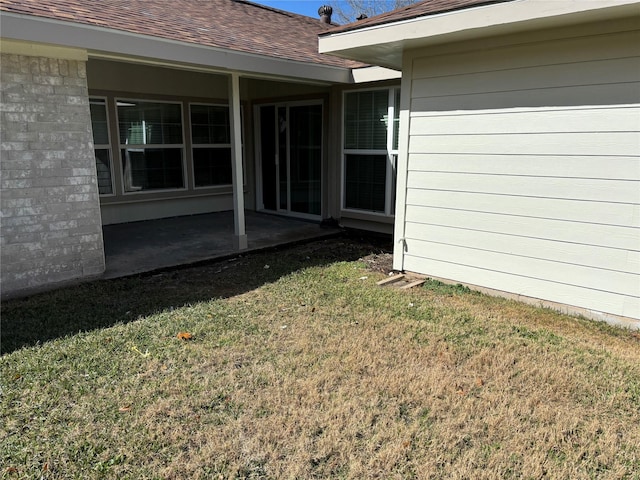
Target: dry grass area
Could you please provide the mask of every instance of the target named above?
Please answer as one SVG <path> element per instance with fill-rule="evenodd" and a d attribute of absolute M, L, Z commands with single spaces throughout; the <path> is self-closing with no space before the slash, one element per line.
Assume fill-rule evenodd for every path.
<path fill-rule="evenodd" d="M 441 479 L 564 478 L 640 479 L 640 336 L 634 333 L 433 282 L 407 292 L 379 286 L 381 252 L 358 261 L 332 261 L 338 250 L 351 248 L 348 241 L 334 240 L 303 246 L 288 252 L 265 253 L 242 259 L 227 278 L 215 277 L 219 265 L 171 275 L 98 285 L 106 301 L 116 295 L 139 297 L 142 289 L 166 298 L 178 289 L 205 289 L 199 282 L 233 282 L 279 268 L 280 263 L 300 259 L 302 265 L 247 291 L 164 308 L 128 321 L 18 349 L 1 357 L 0 456 L 3 460 L 2 478 L 261 479 Z M 96 291 L 86 286 L 81 295 L 54 293 L 4 306 L 10 322 L 36 315 L 56 315 L 56 309 L 90 315 L 95 311 L 65 303 Z M 303 260 L 317 255 L 329 260 L 324 264 L 304 267 Z M 190 332 L 190 341 L 177 338 L 179 332 Z"/>

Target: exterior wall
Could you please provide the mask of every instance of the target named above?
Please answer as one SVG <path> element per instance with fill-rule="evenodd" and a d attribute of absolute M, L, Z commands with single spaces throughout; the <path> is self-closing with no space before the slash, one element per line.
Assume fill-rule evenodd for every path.
<path fill-rule="evenodd" d="M 105 266 L 100 213 L 84 60 L 13 54 L 3 44 L 2 63 L 2 103 L 1 112 L 2 142 L 1 183 L 2 187 L 0 229 L 2 294 L 6 296 L 18 291 L 44 285 L 103 273 Z"/>
<path fill-rule="evenodd" d="M 473 46 L 455 53 L 416 50 L 405 55 L 403 102 L 406 114 L 401 120 L 405 139 L 399 175 L 398 194 L 396 237 L 405 241 L 395 246 L 395 268 L 576 307 L 593 318 L 621 317 L 640 319 L 640 100 L 638 31 L 613 31 L 562 39 L 532 41 L 473 51 Z"/>
<path fill-rule="evenodd" d="M 332 110 L 332 116 L 330 120 L 328 134 L 330 141 L 329 147 L 330 183 L 330 203 L 329 216 L 339 220 L 340 225 L 347 228 L 369 231 L 389 235 L 393 234 L 394 226 L 393 204 L 389 215 L 345 208 L 343 196 L 344 192 L 345 172 L 343 153 L 343 138 L 344 132 L 343 117 L 344 113 L 343 104 L 345 92 L 354 91 L 370 90 L 382 88 L 396 88 L 400 85 L 397 79 L 389 80 L 385 78 L 384 80 L 358 83 L 350 85 L 337 85 L 332 87 L 330 102 Z"/>
<path fill-rule="evenodd" d="M 225 193 L 217 196 L 208 195 L 183 198 L 159 198 L 151 200 L 131 202 L 124 204 L 102 204 L 101 210 L 103 225 L 107 225 L 181 216 L 201 214 L 233 210 L 232 193 Z"/>
<path fill-rule="evenodd" d="M 120 62 L 96 59 L 90 59 L 87 66 L 90 95 L 107 99 L 109 105 L 115 105 L 116 98 L 181 102 L 183 111 L 187 113 L 189 102 L 224 104 L 228 102 L 228 80 L 226 75 L 179 70 L 149 65 L 137 65 Z M 123 194 L 122 189 L 117 133 L 118 127 L 113 107 L 110 107 L 111 150 L 113 155 L 115 195 L 101 195 L 102 217 L 104 225 L 150 219 L 221 211 L 233 209 L 231 185 L 206 188 L 194 188 L 190 181 L 193 174 L 191 162 L 189 130 L 185 114 L 185 167 L 188 184 L 185 189 L 166 191 L 161 190 Z M 242 77 L 240 86 L 243 111 L 243 144 L 245 179 L 245 208 L 256 209 L 256 176 L 254 120 L 251 105 L 262 103 L 325 99 L 331 89 L 327 86 L 273 81 Z M 331 111 L 327 108 L 324 113 L 329 116 Z"/>
<path fill-rule="evenodd" d="M 155 66 L 131 64 L 106 60 L 90 59 L 87 65 L 88 85 L 92 96 L 106 98 L 109 105 L 114 106 L 117 98 L 124 98 L 140 100 L 181 102 L 184 120 L 185 175 L 186 187 L 178 190 L 154 190 L 127 194 L 123 192 L 121 167 L 117 134 L 118 130 L 117 119 L 111 106 L 109 112 L 109 121 L 113 162 L 114 195 L 102 195 L 100 199 L 102 208 L 102 221 L 104 225 L 170 217 L 233 210 L 231 185 L 195 189 L 192 182 L 191 145 L 187 117 L 189 102 L 200 103 L 226 104 L 228 100 L 228 80 L 226 76 L 199 72 L 186 71 Z M 244 134 L 245 170 L 245 207 L 252 210 L 254 203 L 254 173 L 252 155 L 253 149 L 251 135 Z M 245 130 L 250 124 L 249 109 L 245 104 L 243 124 Z M 241 94 L 244 102 L 248 99 L 248 85 L 244 83 Z"/>

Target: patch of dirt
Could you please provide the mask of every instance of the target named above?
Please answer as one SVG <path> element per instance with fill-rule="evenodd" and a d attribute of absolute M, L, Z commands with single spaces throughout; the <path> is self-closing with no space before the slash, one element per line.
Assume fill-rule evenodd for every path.
<path fill-rule="evenodd" d="M 380 272 L 388 275 L 388 274 L 394 270 L 392 266 L 393 262 L 393 256 L 391 253 L 385 252 L 386 253 L 372 254 L 367 255 L 361 259 L 367 264 L 367 268 L 372 271 L 376 272 Z"/>
<path fill-rule="evenodd" d="M 392 244 L 389 236 L 369 235 L 357 231 L 347 232 L 337 237 L 278 247 L 261 251 L 244 253 L 233 257 L 203 262 L 199 264 L 179 267 L 142 276 L 146 282 L 155 283 L 157 287 L 172 289 L 184 288 L 187 283 L 194 291 L 204 289 L 215 292 L 216 297 L 229 297 L 255 287 L 298 269 L 318 265 L 323 265 L 338 261 L 363 261 L 371 271 L 387 274 L 392 271 Z"/>

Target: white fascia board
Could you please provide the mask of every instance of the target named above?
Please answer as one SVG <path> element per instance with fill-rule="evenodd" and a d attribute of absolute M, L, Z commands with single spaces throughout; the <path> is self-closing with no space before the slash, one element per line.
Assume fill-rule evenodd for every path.
<path fill-rule="evenodd" d="M 200 70 L 223 73 L 240 72 L 253 76 L 269 78 L 285 78 L 322 84 L 345 83 L 352 83 L 350 69 L 295 61 L 205 46 L 89 25 L 61 21 L 25 15 L 2 12 L 0 16 L 0 30 L 2 38 L 88 50 L 89 57 L 127 59 L 132 62 L 153 63 L 183 67 L 193 66 Z"/>
<path fill-rule="evenodd" d="M 87 61 L 88 57 L 86 50 L 77 48 L 72 48 L 41 44 L 37 43 L 19 41 L 2 38 L 0 42 L 0 52 L 9 54 L 13 54 L 29 56 L 42 56 L 68 60 Z"/>
<path fill-rule="evenodd" d="M 319 48 L 320 53 L 329 53 L 356 60 L 371 61 L 368 57 L 360 58 L 358 52 L 372 52 L 375 47 L 387 46 L 389 52 L 393 51 L 394 59 L 385 63 L 397 69 L 403 46 L 414 46 L 425 44 L 462 40 L 485 36 L 512 33 L 522 29 L 551 27 L 580 22 L 600 20 L 628 15 L 638 15 L 640 7 L 640 0 L 517 0 L 512 2 L 484 5 L 466 9 L 425 16 L 343 32 L 325 34 L 320 37 Z"/>
<path fill-rule="evenodd" d="M 375 66 L 357 68 L 352 70 L 353 82 L 357 84 L 371 82 L 389 80 L 396 80 L 402 78 L 402 71 Z"/>

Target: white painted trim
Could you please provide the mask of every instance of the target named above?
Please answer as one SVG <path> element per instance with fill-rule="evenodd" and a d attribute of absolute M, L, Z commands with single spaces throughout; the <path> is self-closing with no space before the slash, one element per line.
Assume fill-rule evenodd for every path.
<path fill-rule="evenodd" d="M 528 29 L 536 29 L 560 27 L 582 22 L 599 21 L 615 18 L 638 16 L 639 0 L 517 0 L 511 2 L 485 5 L 377 25 L 344 32 L 321 34 L 319 41 L 319 52 L 337 54 L 346 58 L 363 60 L 363 53 L 374 54 L 372 47 L 376 46 L 384 49 L 375 51 L 385 56 L 386 60 L 378 64 L 394 68 L 400 67 L 402 50 L 431 44 L 481 38 L 486 36 L 510 34 Z"/>
<path fill-rule="evenodd" d="M 404 266 L 405 245 L 404 241 L 406 222 L 406 213 L 408 170 L 409 146 L 410 134 L 409 136 L 411 118 L 410 115 L 413 68 L 413 61 L 409 58 L 405 58 L 403 65 L 403 76 L 400 90 L 401 94 L 400 103 L 400 121 L 398 145 L 398 153 L 396 167 L 396 202 L 395 209 L 393 267 L 396 271 L 404 271 Z"/>
<path fill-rule="evenodd" d="M 371 66 L 369 67 L 357 68 L 352 70 L 353 80 L 355 84 L 389 80 L 398 80 L 403 76 L 401 71 L 394 70 L 387 68 L 375 66 Z"/>
<path fill-rule="evenodd" d="M 2 38 L 0 45 L 0 52 L 7 54 L 13 54 L 29 56 L 37 56 L 61 59 L 66 60 L 87 61 L 88 57 L 87 51 L 84 49 L 70 48 L 31 42 L 10 40 L 12 39 Z"/>
<path fill-rule="evenodd" d="M 385 191 L 385 213 L 391 214 L 395 207 L 391 203 L 393 175 L 392 157 L 395 153 L 392 153 L 393 145 L 395 111 L 399 106 L 395 105 L 396 89 L 394 88 L 390 88 L 388 94 L 387 127 L 387 153 L 386 168 Z"/>
<path fill-rule="evenodd" d="M 118 149 L 118 162 L 119 166 L 117 171 L 120 176 L 121 184 L 121 191 L 115 194 L 118 196 L 130 196 L 147 195 L 160 192 L 185 191 L 189 191 L 189 179 L 187 166 L 186 131 L 184 105 L 183 101 L 169 100 L 159 100 L 134 97 L 120 97 L 116 96 L 113 98 L 115 111 L 115 123 L 119 128 L 120 122 L 118 112 L 118 102 L 122 101 L 126 102 L 157 103 L 177 105 L 180 107 L 180 115 L 182 130 L 182 144 L 128 144 L 124 145 L 120 143 L 120 131 L 115 132 Z M 122 150 L 132 149 L 130 148 L 137 148 L 141 149 L 152 148 L 181 149 L 183 180 L 183 187 L 179 188 L 154 189 L 134 191 L 127 191 L 125 185 L 125 173 L 123 167 Z M 116 191 L 114 185 L 114 192 Z"/>
<path fill-rule="evenodd" d="M 321 219 L 324 205 L 322 190 L 325 184 L 324 173 L 324 140 L 325 136 L 324 125 L 324 117 L 326 113 L 325 101 L 321 99 L 261 103 L 254 105 L 255 157 L 256 171 L 256 211 L 316 221 Z M 321 106 L 323 119 L 322 126 L 321 155 L 321 213 L 317 215 L 291 211 L 291 201 L 290 190 L 287 191 L 287 209 L 280 209 L 280 200 L 279 161 L 278 153 L 280 150 L 279 139 L 276 135 L 276 211 L 264 208 L 262 168 L 262 153 L 261 146 L 262 134 L 260 108 L 274 106 L 277 125 L 278 108 L 285 108 L 287 113 L 287 125 L 290 124 L 288 116 L 291 107 L 302 106 L 313 106 L 316 105 Z M 291 185 L 290 169 L 290 128 L 287 128 L 287 156 L 285 160 L 287 164 L 287 184 Z"/>
<path fill-rule="evenodd" d="M 393 155 L 397 155 L 397 150 L 393 150 L 393 124 L 394 112 L 399 107 L 395 103 L 395 92 L 400 88 L 396 85 L 392 86 L 352 89 L 342 91 L 342 95 L 340 148 L 341 156 L 340 172 L 341 180 L 340 203 L 341 211 L 346 212 L 350 212 L 365 213 L 382 217 L 393 218 L 394 207 L 391 203 L 393 174 Z M 344 148 L 345 138 L 345 111 L 346 103 L 345 99 L 348 94 L 362 92 L 370 92 L 373 91 L 388 91 L 387 128 L 386 147 L 384 150 L 370 149 L 350 149 Z M 385 165 L 386 169 L 385 176 L 385 202 L 384 211 L 371 211 L 362 209 L 350 208 L 346 206 L 346 168 L 345 157 L 350 154 L 355 155 L 377 155 L 386 157 Z"/>
<path fill-rule="evenodd" d="M 231 184 L 220 184 L 214 185 L 196 186 L 194 155 L 194 149 L 198 148 L 225 149 L 232 147 L 231 143 L 225 144 L 197 144 L 193 142 L 193 126 L 191 117 L 192 106 L 222 107 L 228 111 L 230 110 L 230 104 L 198 102 L 188 102 L 187 107 L 187 111 L 185 117 L 185 125 L 188 120 L 188 134 L 191 167 L 193 173 L 190 179 L 190 188 L 197 190 L 214 188 L 219 187 L 228 187 L 233 185 Z M 229 111 L 229 120 L 231 122 L 231 115 Z"/>
<path fill-rule="evenodd" d="M 91 106 L 91 99 L 103 101 L 107 120 L 107 132 L 108 144 L 93 144 L 94 152 L 99 149 L 102 150 L 108 150 L 110 159 L 110 180 L 112 193 L 108 194 L 99 194 L 100 199 L 107 198 L 111 198 L 116 196 L 115 175 L 115 159 L 113 154 L 111 129 L 110 116 L 108 97 L 104 96 L 93 96 L 89 95 L 89 102 Z M 92 140 L 93 138 L 93 124 L 92 126 Z M 97 164 L 96 166 L 96 176 L 97 174 Z"/>
<path fill-rule="evenodd" d="M 0 16 L 0 26 L 3 42 L 7 39 L 40 43 L 71 48 L 85 49 L 91 58 L 113 59 L 138 63 L 147 63 L 228 74 L 230 71 L 243 72 L 260 77 L 299 79 L 319 84 L 336 83 L 352 83 L 350 69 L 340 67 L 303 62 L 266 56 L 137 34 L 95 26 L 4 12 Z"/>

